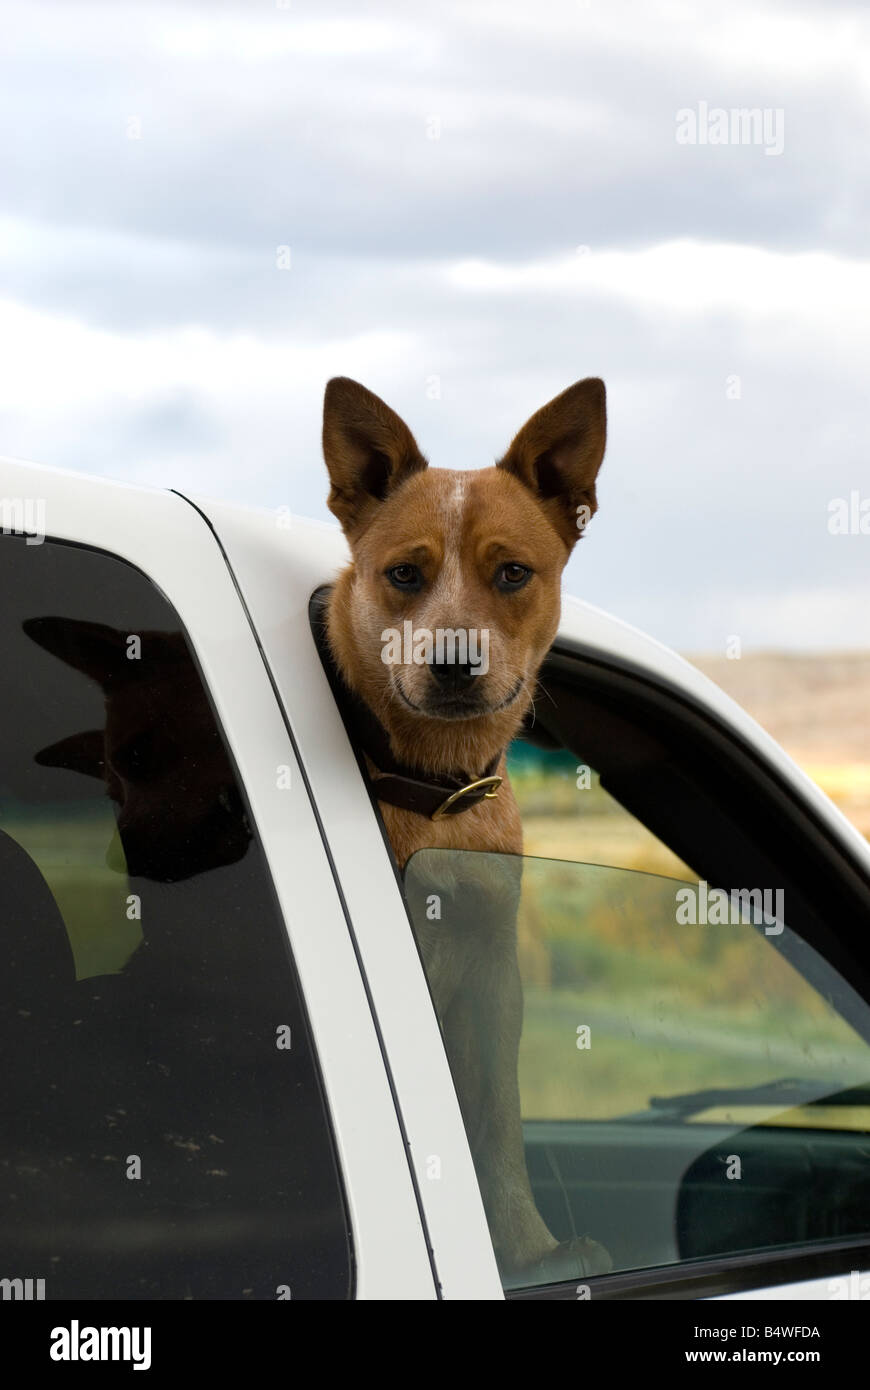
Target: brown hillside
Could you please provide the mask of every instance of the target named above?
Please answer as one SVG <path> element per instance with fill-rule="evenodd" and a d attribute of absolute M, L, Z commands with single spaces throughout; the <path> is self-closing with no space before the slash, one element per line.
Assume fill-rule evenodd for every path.
<path fill-rule="evenodd" d="M 736 660 L 705 654 L 686 657 L 743 706 L 826 791 L 864 834 L 870 837 L 870 651 L 815 654 L 752 652 Z"/>

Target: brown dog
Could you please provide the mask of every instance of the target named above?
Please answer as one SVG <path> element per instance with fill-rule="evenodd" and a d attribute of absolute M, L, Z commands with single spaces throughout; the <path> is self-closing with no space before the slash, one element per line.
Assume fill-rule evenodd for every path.
<path fill-rule="evenodd" d="M 576 383 L 530 417 L 497 465 L 474 472 L 429 469 L 408 427 L 380 398 L 350 379 L 335 378 L 325 388 L 323 446 L 331 484 L 329 503 L 348 539 L 353 558 L 332 589 L 327 614 L 328 647 L 345 684 L 365 709 L 361 739 L 389 838 L 400 868 L 418 851 L 433 848 L 522 855 L 522 821 L 506 775 L 505 752 L 530 706 L 540 665 L 557 631 L 560 612 L 560 577 L 573 546 L 596 507 L 595 483 L 606 445 L 605 384 L 594 377 Z M 516 955 L 516 908 L 520 862 L 462 855 L 462 885 L 442 885 L 463 910 L 416 930 L 457 1087 L 499 1265 L 508 1278 L 539 1265 L 535 1280 L 567 1278 L 610 1268 L 608 1253 L 585 1237 L 559 1247 L 535 1207 L 525 1166 L 517 1075 L 523 999 Z M 413 639 L 400 652 L 391 634 Z M 436 634 L 455 634 L 440 645 Z"/>

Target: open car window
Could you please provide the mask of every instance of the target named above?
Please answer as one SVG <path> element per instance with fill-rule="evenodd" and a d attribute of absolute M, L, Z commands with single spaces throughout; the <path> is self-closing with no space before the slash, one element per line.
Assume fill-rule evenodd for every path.
<path fill-rule="evenodd" d="M 834 1242 L 866 1240 L 870 1229 L 870 1181 L 865 1159 L 870 1128 L 870 1017 L 866 946 L 870 901 L 866 875 L 752 749 L 692 700 L 639 672 L 566 648 L 554 650 L 544 668 L 534 722 L 509 751 L 509 769 L 525 832 L 516 940 L 523 998 L 519 1080 L 526 1161 L 536 1206 L 557 1240 L 589 1235 L 610 1253 L 613 1272 L 671 1270 L 770 1251 L 812 1251 Z M 471 860 L 516 858 L 424 849 L 405 866 L 405 895 L 425 966 L 439 882 L 446 888 L 442 910 L 461 912 Z M 515 1292 L 534 1284 L 525 1270 L 519 1278 L 503 1274 L 504 1287 Z M 478 862 L 473 879 L 487 878 Z"/>

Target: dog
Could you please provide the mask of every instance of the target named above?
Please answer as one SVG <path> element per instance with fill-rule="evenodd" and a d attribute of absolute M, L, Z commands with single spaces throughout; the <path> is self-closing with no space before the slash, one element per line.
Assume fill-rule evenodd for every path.
<path fill-rule="evenodd" d="M 328 504 L 344 531 L 352 557 L 330 590 L 324 622 L 329 654 L 355 709 L 349 725 L 356 732 L 397 865 L 412 870 L 431 850 L 474 851 L 451 859 L 450 883 L 438 883 L 452 908 L 437 923 L 411 913 L 456 1085 L 500 1271 L 507 1282 L 543 1282 L 607 1271 L 611 1257 L 597 1242 L 585 1237 L 559 1244 L 535 1207 L 524 1158 L 517 1070 L 522 1017 L 522 989 L 517 961 L 516 920 L 523 841 L 520 814 L 507 777 L 506 750 L 529 712 L 540 666 L 558 630 L 562 570 L 597 505 L 596 482 L 606 443 L 606 387 L 597 377 L 578 381 L 530 416 L 497 464 L 472 472 L 430 468 L 406 423 L 374 393 L 343 376 L 328 381 L 324 398 L 323 451 L 330 482 Z M 413 650 L 395 642 L 396 633 L 412 638 Z M 453 633 L 452 649 L 434 637 Z"/>
<path fill-rule="evenodd" d="M 35 761 L 42 766 L 70 769 L 104 782 L 107 796 L 115 803 L 123 857 L 113 847 L 107 859 L 111 868 L 160 882 L 178 881 L 243 858 L 252 837 L 233 772 L 200 679 L 180 632 L 145 631 L 138 635 L 142 657 L 130 660 L 131 638 L 126 632 L 92 621 L 54 616 L 27 618 L 22 629 L 32 641 L 100 686 L 105 696 L 105 728 L 75 733 L 35 753 Z"/>

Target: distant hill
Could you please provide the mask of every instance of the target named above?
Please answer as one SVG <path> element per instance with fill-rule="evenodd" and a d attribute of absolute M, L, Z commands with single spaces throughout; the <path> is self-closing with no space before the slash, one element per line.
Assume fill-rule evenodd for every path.
<path fill-rule="evenodd" d="M 870 837 L 870 651 L 794 654 L 762 651 L 749 653 L 736 660 L 708 654 L 685 654 L 687 658 L 745 708 L 823 788 L 866 836 Z"/>

